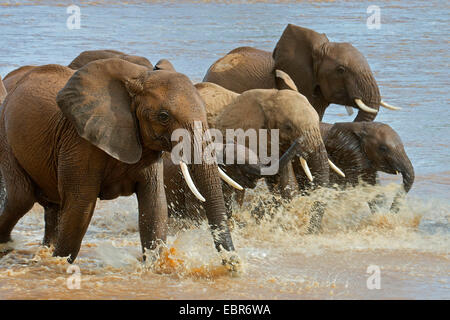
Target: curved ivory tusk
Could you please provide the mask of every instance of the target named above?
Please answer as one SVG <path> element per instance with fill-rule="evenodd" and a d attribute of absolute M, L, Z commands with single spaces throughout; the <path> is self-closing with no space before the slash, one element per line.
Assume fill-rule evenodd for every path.
<path fill-rule="evenodd" d="M 238 184 L 238 183 L 233 180 L 222 170 L 218 167 L 219 174 L 222 179 L 228 184 L 234 188 L 238 190 L 243 190 L 243 187 Z"/>
<path fill-rule="evenodd" d="M 345 178 L 345 174 L 329 159 L 328 158 L 328 162 L 329 164 L 331 169 L 341 176 Z"/>
<path fill-rule="evenodd" d="M 198 199 L 203 202 L 207 201 L 206 200 L 200 193 L 193 182 L 193 181 L 189 173 L 189 171 L 186 164 L 182 161 L 180 161 L 180 167 L 184 178 L 188 186 L 191 191 L 196 197 Z"/>
<path fill-rule="evenodd" d="M 374 114 L 378 113 L 378 110 L 371 108 L 364 104 L 362 100 L 358 99 L 355 99 L 355 102 L 361 110 L 362 110 L 369 113 L 374 113 Z"/>
<path fill-rule="evenodd" d="M 393 106 L 386 103 L 382 100 L 380 102 L 381 106 L 382 106 L 388 109 L 398 111 L 396 110 L 400 110 L 403 108 Z"/>
<path fill-rule="evenodd" d="M 300 157 L 300 162 L 303 169 L 306 175 L 311 182 L 313 181 L 313 177 L 311 173 L 307 163 L 305 159 L 302 157 Z"/>

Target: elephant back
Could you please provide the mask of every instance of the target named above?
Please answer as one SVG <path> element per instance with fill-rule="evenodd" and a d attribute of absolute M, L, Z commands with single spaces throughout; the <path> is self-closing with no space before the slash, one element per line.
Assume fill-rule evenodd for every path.
<path fill-rule="evenodd" d="M 226 55 L 215 62 L 208 70 L 203 80 L 205 82 L 212 82 L 232 91 L 239 93 L 252 89 L 266 89 L 275 88 L 276 85 L 273 73 L 274 67 L 274 61 L 271 52 L 261 50 L 250 47 L 240 47 L 231 51 Z"/>

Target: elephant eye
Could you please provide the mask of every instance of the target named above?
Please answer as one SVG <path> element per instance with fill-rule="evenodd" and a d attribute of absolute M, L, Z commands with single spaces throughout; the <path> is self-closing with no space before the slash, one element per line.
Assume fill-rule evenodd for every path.
<path fill-rule="evenodd" d="M 163 110 L 158 114 L 158 121 L 163 124 L 167 124 L 169 120 L 170 119 L 169 114 L 167 111 Z"/>
<path fill-rule="evenodd" d="M 345 73 L 346 69 L 344 66 L 338 66 L 337 69 L 336 69 L 339 74 L 341 74 Z"/>
<path fill-rule="evenodd" d="M 380 145 L 379 150 L 382 152 L 387 152 L 388 150 L 387 146 L 383 145 Z"/>

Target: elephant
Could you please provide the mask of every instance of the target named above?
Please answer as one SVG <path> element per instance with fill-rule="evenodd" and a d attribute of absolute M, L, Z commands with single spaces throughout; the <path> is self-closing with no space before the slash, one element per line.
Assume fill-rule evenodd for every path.
<path fill-rule="evenodd" d="M 113 58 L 117 58 L 131 62 L 148 68 L 153 70 L 153 66 L 149 60 L 144 57 L 138 56 L 129 55 L 125 53 L 119 51 L 111 50 L 92 50 L 90 51 L 85 51 L 79 54 L 68 66 L 70 69 L 76 70 L 93 61 L 104 59 Z M 6 75 L 4 81 L 7 92 L 13 89 L 17 82 L 28 72 L 36 67 L 32 65 L 26 65 L 12 71 Z"/>
<path fill-rule="evenodd" d="M 117 58 L 131 62 L 148 68 L 153 70 L 153 66 L 149 60 L 144 57 L 131 55 L 119 51 L 113 50 L 88 50 L 90 51 L 85 51 L 79 54 L 68 66 L 70 68 L 75 70 L 79 69 L 90 62 L 102 59 Z"/>
<path fill-rule="evenodd" d="M 239 93 L 252 89 L 260 88 L 265 89 L 273 88 L 284 89 L 285 84 L 276 77 L 276 70 L 284 71 L 291 76 L 300 93 L 305 96 L 317 112 L 322 121 L 326 108 L 332 103 L 347 106 L 348 112 L 352 108 L 360 109 L 354 121 L 373 121 L 377 115 L 380 105 L 390 109 L 398 110 L 399 108 L 390 105 L 381 100 L 379 88 L 368 63 L 362 53 L 349 43 L 330 42 L 326 35 L 288 23 L 272 53 L 251 47 L 240 47 L 233 50 L 212 64 L 204 77 L 203 81 L 215 83 L 232 91 Z"/>
<path fill-rule="evenodd" d="M 0 77 L 0 105 L 1 105 L 6 97 L 7 91 L 3 83 L 1 76 Z"/>
<path fill-rule="evenodd" d="M 53 256 L 68 257 L 68 262 L 72 263 L 78 255 L 83 238 L 91 219 L 97 198 L 108 200 L 121 196 L 136 194 L 138 202 L 140 239 L 143 252 L 157 248 L 159 243 L 166 241 L 167 233 L 167 206 L 163 183 L 163 165 L 161 157 L 163 152 L 170 152 L 176 143 L 170 139 L 173 132 L 181 127 L 188 135 L 193 132 L 193 123 L 197 121 L 207 130 L 206 116 L 204 103 L 190 80 L 184 74 L 167 71 L 155 71 L 121 59 L 113 58 L 91 62 L 77 71 L 58 65 L 47 65 L 34 68 L 22 78 L 5 102 L 0 114 L 0 168 L 6 187 L 7 195 L 0 218 L 0 243 L 11 241 L 11 231 L 19 220 L 37 202 L 45 208 L 45 230 L 44 243 L 55 245 Z M 226 220 L 225 208 L 218 167 L 214 162 L 193 163 L 188 165 L 182 160 L 179 164 L 191 190 L 202 200 L 217 250 L 221 252 L 230 252 L 222 261 L 233 270 L 239 263 Z M 190 168 L 197 185 L 197 189 L 189 173 Z"/>
<path fill-rule="evenodd" d="M 257 137 L 260 129 L 279 129 L 279 148 L 283 155 L 278 161 L 279 169 L 278 174 L 272 175 L 265 175 L 261 170 L 268 164 L 261 161 L 257 166 L 251 168 L 242 163 L 241 172 L 244 171 L 248 182 L 244 187 L 252 189 L 259 178 L 264 177 L 270 189 L 274 191 L 280 190 L 282 196 L 287 197 L 293 192 L 298 181 L 284 181 L 295 175 L 289 162 L 296 156 L 301 164 L 302 176 L 298 173 L 296 177 L 304 182 L 308 189 L 320 186 L 328 186 L 329 178 L 329 162 L 326 151 L 320 132 L 318 115 L 304 96 L 296 92 L 288 75 L 281 71 L 276 74 L 291 90 L 263 89 L 254 89 L 238 94 L 213 83 L 199 83 L 195 85 L 206 106 L 207 117 L 210 128 L 216 128 L 222 133 L 223 143 L 228 144 L 240 144 L 234 136 L 228 137 L 226 133 L 228 129 L 241 129 L 246 132 L 250 129 L 255 130 Z M 314 204 L 310 232 L 316 232 L 320 227 L 320 222 L 324 206 L 323 202 L 317 201 Z M 166 188 L 166 193 L 168 198 L 180 190 L 180 184 L 174 183 L 172 187 Z M 232 179 L 236 179 L 235 168 L 225 165 L 224 170 L 230 169 Z M 258 152 L 247 141 L 243 144 L 255 154 Z M 179 203 L 185 201 L 185 198 L 179 199 L 173 198 Z M 173 176 L 174 172 L 165 171 L 165 174 Z M 189 203 L 185 206 L 190 210 L 193 206 Z M 291 188 L 286 190 L 284 186 L 288 186 Z M 165 181 L 170 181 L 167 177 Z M 183 187 L 181 191 L 183 195 Z"/>
<path fill-rule="evenodd" d="M 345 122 L 336 124 L 320 123 L 321 132 L 329 158 L 345 172 L 345 179 L 330 171 L 330 183 L 337 184 L 341 186 L 350 185 L 354 186 L 358 184 L 360 180 L 371 185 L 375 185 L 378 171 L 393 174 L 402 173 L 403 181 L 402 191 L 397 194 L 391 207 L 394 212 L 398 211 L 398 201 L 400 196 L 404 193 L 408 193 L 413 184 L 415 175 L 413 166 L 405 150 L 402 142 L 399 136 L 389 125 L 378 122 Z M 372 201 L 368 204 L 373 213 L 375 209 L 376 201 Z"/>

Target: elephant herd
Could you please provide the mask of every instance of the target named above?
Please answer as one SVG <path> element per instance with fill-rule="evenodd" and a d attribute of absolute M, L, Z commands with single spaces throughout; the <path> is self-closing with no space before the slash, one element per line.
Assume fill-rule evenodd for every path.
<path fill-rule="evenodd" d="M 163 58 L 154 67 L 148 59 L 112 50 L 84 51 L 67 66 L 52 64 L 40 66 L 24 66 L 9 73 L 0 83 L 0 166 L 3 186 L 6 191 L 0 214 L 0 244 L 11 241 L 11 232 L 18 221 L 38 202 L 45 209 L 45 232 L 43 245 L 54 246 L 54 256 L 67 257 L 70 263 L 75 260 L 94 211 L 97 198 L 104 200 L 136 194 L 138 202 L 140 239 L 143 251 L 155 249 L 167 239 L 169 215 L 196 220 L 206 217 L 212 233 L 215 246 L 222 255 L 224 264 L 233 269 L 239 264 L 227 221 L 232 214 L 230 202 L 234 195 L 241 201 L 246 188 L 254 188 L 259 179 L 264 178 L 269 189 L 288 199 L 297 192 L 307 193 L 317 187 L 356 185 L 361 181 L 375 185 L 378 171 L 394 174 L 401 173 L 403 177 L 403 189 L 394 199 L 391 209 L 397 212 L 399 198 L 409 191 L 414 181 L 414 170 L 398 135 L 388 124 L 373 122 L 381 106 L 395 110 L 399 109 L 382 101 L 376 81 L 364 56 L 352 44 L 330 42 L 324 34 L 290 24 L 286 27 L 272 53 L 249 47 L 234 49 L 211 65 L 201 83 L 193 84 L 188 77 L 176 71 L 171 62 Z M 268 164 L 258 159 L 251 164 L 249 158 L 258 152 L 246 140 L 242 143 L 225 138 L 220 142 L 226 155 L 245 154 L 245 163 L 228 164 L 223 161 L 188 163 L 182 160 L 174 163 L 170 153 L 175 145 L 171 135 L 179 129 L 195 134 L 195 123 L 200 123 L 204 135 L 211 127 L 223 133 L 230 129 L 279 130 L 279 169 L 273 175 L 262 174 Z M 330 124 L 321 122 L 327 107 L 332 103 L 359 110 L 353 122 Z M 318 232 L 326 201 L 316 200 L 311 211 L 310 232 Z M 375 199 L 368 204 L 373 212 L 377 206 Z M 196 153 L 199 149 L 193 141 L 189 147 Z"/>

